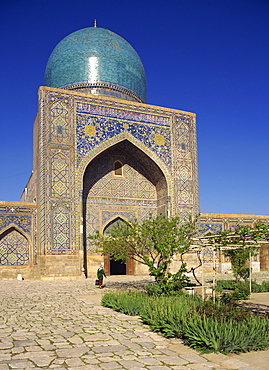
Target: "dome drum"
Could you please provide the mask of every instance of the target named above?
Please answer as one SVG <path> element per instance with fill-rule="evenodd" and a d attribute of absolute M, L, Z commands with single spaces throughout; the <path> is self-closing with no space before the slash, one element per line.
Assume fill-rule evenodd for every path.
<path fill-rule="evenodd" d="M 135 92 L 118 85 L 114 83 L 111 84 L 107 82 L 99 81 L 95 83 L 87 81 L 80 81 L 76 83 L 71 83 L 60 87 L 60 88 L 70 90 L 75 90 L 96 95 L 108 95 L 112 97 L 118 98 L 131 101 L 143 102 L 139 95 Z"/>

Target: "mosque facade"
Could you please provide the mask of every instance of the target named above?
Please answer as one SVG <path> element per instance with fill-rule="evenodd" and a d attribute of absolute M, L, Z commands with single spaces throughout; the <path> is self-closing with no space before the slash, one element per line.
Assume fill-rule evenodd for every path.
<path fill-rule="evenodd" d="M 44 86 L 40 87 L 38 93 L 38 109 L 34 125 L 34 147 L 33 170 L 19 202 L 0 202 L 0 279 L 13 279 L 19 274 L 26 279 L 74 278 L 95 276 L 97 265 L 104 260 L 107 274 L 145 274 L 146 270 L 130 259 L 125 265 L 111 261 L 108 256 L 103 257 L 92 249 L 88 236 L 96 230 L 105 233 L 118 222 L 128 222 L 136 219 L 140 221 L 152 214 L 179 215 L 183 217 L 199 214 L 198 168 L 197 164 L 196 117 L 194 113 L 146 104 L 146 79 L 143 65 L 137 53 L 127 41 L 109 30 L 97 27 L 91 27 L 77 31 L 66 37 L 55 47 L 47 63 Z M 269 224 L 269 216 L 206 214 L 201 214 L 201 225 L 209 232 L 231 229 L 239 224 L 252 225 L 259 221 Z M 269 267 L 267 253 L 265 248 L 262 256 L 252 264 L 256 269 Z M 227 262 L 219 258 L 219 270 L 227 268 Z"/>

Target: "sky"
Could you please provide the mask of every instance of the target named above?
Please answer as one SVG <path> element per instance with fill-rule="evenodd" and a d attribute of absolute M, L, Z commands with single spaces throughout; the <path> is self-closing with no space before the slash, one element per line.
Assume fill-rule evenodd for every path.
<path fill-rule="evenodd" d="M 37 110 L 37 88 L 43 85 L 45 68 L 50 54 L 59 41 L 69 34 L 82 28 L 93 26 L 94 19 L 98 20 L 97 26 L 111 30 L 126 39 L 137 51 L 144 65 L 147 78 L 147 103 L 196 113 L 199 171 L 200 212 L 269 215 L 269 209 L 269 0 L 101 0 L 48 0 L 44 1 L 22 0 L 0 0 L 0 80 L 1 84 L 0 103 L 0 200 L 18 201 L 32 170 L 32 139 L 33 123 Z"/>

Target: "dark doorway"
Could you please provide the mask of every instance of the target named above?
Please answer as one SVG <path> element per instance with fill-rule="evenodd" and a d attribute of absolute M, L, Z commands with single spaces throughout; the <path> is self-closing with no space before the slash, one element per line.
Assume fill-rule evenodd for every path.
<path fill-rule="evenodd" d="M 115 261 L 111 259 L 109 261 L 110 271 L 110 275 L 126 275 L 126 263 L 125 263 L 121 261 Z M 126 223 L 126 221 L 119 217 L 117 217 L 108 223 L 108 224 L 105 228 L 103 233 L 107 235 L 109 235 L 109 233 L 114 227 L 118 227 L 116 226 L 124 223 L 125 225 Z"/>
<path fill-rule="evenodd" d="M 110 275 L 126 275 L 126 263 L 119 261 L 110 260 Z"/>

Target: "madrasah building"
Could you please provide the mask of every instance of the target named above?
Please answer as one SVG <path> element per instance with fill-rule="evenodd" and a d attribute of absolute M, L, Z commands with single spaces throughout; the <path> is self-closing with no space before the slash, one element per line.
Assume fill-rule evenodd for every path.
<path fill-rule="evenodd" d="M 0 201 L 0 279 L 16 279 L 19 273 L 25 279 L 55 279 L 93 277 L 100 262 L 104 260 L 107 275 L 138 275 L 147 273 L 141 266 L 130 259 L 126 264 L 115 262 L 91 250 L 87 236 L 97 230 L 105 234 L 115 223 L 147 218 L 149 214 L 161 214 L 185 216 L 199 214 L 199 201 L 196 132 L 196 114 L 184 111 L 146 104 L 146 79 L 143 65 L 137 53 L 128 42 L 113 32 L 94 26 L 72 33 L 59 42 L 50 56 L 46 67 L 44 83 L 38 90 L 38 109 L 34 123 L 33 148 L 33 170 L 19 202 Z M 208 233 L 235 228 L 238 224 L 253 226 L 258 221 L 269 224 L 269 216 L 201 213 L 201 225 Z M 256 270 L 265 270 L 269 268 L 268 246 L 263 246 L 252 264 Z M 217 265 L 220 273 L 231 267 L 220 254 Z"/>

